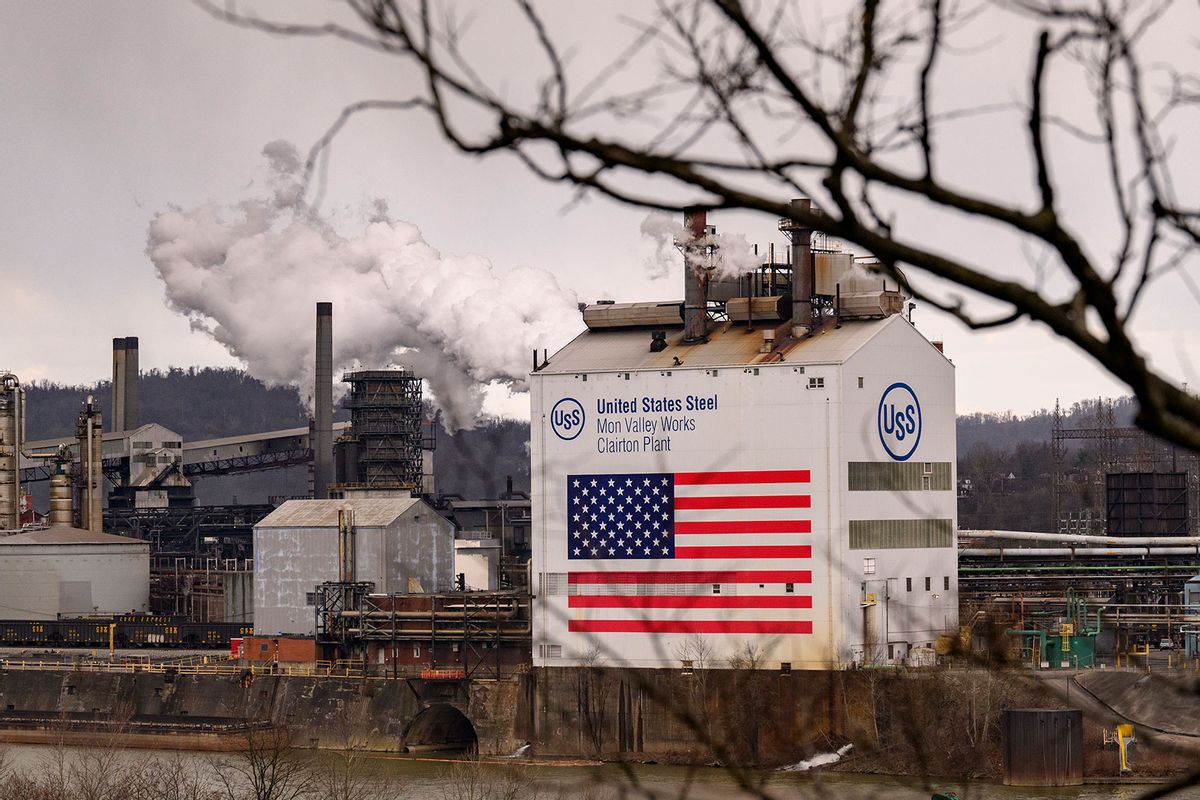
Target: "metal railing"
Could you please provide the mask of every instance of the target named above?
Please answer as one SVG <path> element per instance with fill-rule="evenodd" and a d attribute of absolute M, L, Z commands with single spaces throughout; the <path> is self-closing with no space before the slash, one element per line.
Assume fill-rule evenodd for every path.
<path fill-rule="evenodd" d="M 24 671 L 65 671 L 134 674 L 211 675 L 226 676 L 265 675 L 354 679 L 384 679 L 389 675 L 372 675 L 361 660 L 321 661 L 304 663 L 244 662 L 219 659 L 215 657 L 199 657 L 210 661 L 182 662 L 178 661 L 132 662 L 92 660 L 66 661 L 27 659 L 0 659 L 0 669 Z"/>

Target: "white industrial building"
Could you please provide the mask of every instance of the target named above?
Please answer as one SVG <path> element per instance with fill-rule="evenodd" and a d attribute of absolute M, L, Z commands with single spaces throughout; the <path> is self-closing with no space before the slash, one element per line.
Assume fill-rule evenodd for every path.
<path fill-rule="evenodd" d="M 423 501 L 412 497 L 375 499 L 289 500 L 254 526 L 254 619 L 256 635 L 290 634 L 313 635 L 315 631 L 315 589 L 321 582 L 339 580 L 339 512 L 351 512 L 347 519 L 352 532 L 353 580 L 374 583 L 374 593 L 431 593 L 452 591 L 455 553 L 453 525 Z"/>
<path fill-rule="evenodd" d="M 58 525 L 45 528 L 28 529 L 21 533 L 0 537 L 0 615 L 7 619 L 46 620 L 95 614 L 146 613 L 149 606 L 149 543 L 139 540 Z"/>
<path fill-rule="evenodd" d="M 601 653 L 609 664 L 678 668 L 699 657 L 718 667 L 749 654 L 757 665 L 774 669 L 815 669 L 901 661 L 957 626 L 954 365 L 900 314 L 904 298 L 884 287 L 850 293 L 845 282 L 811 295 L 838 298 L 818 322 L 809 306 L 793 317 L 787 296 L 727 302 L 728 321 L 708 319 L 706 297 L 680 304 L 598 305 L 584 309 L 587 330 L 531 375 L 535 666 L 572 665 Z M 807 245 L 793 263 L 807 263 Z"/>

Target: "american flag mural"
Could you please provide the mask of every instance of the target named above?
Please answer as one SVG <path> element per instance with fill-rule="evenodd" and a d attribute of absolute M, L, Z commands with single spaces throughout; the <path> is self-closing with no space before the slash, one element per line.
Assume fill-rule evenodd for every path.
<path fill-rule="evenodd" d="M 569 631 L 595 633 L 641 633 L 812 634 L 812 620 L 799 618 L 811 607 L 810 482 L 809 470 L 766 470 L 709 472 L 591 474 L 567 475 L 567 508 L 568 608 L 581 610 L 568 623 Z"/>

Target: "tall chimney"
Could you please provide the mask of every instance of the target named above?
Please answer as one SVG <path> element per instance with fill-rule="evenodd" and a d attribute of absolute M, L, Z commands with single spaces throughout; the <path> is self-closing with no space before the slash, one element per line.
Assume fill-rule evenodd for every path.
<path fill-rule="evenodd" d="M 327 498 L 329 485 L 333 482 L 332 391 L 333 374 L 332 339 L 332 302 L 318 302 L 316 306 L 316 349 L 314 398 L 315 422 L 313 441 L 313 475 L 314 497 L 318 499 Z"/>
<path fill-rule="evenodd" d="M 77 419 L 76 436 L 79 450 L 77 479 L 79 488 L 79 502 L 77 506 L 80 518 L 80 527 L 95 532 L 102 532 L 103 518 L 102 496 L 103 492 L 102 453 L 102 420 L 93 398 L 89 394 Z"/>
<path fill-rule="evenodd" d="M 140 410 L 139 405 L 139 337 L 125 337 L 125 342 L 124 414 L 122 424 L 122 430 L 132 430 L 138 427 Z"/>
<path fill-rule="evenodd" d="M 792 334 L 797 339 L 807 335 L 813 327 L 812 299 L 815 287 L 815 272 L 811 249 L 812 228 L 788 218 L 779 226 L 790 238 L 792 245 L 792 263 L 793 275 L 792 298 Z M 806 213 L 812 210 L 810 198 L 800 198 L 789 201 L 792 210 Z"/>
<path fill-rule="evenodd" d="M 707 291 L 708 277 L 707 272 L 695 266 L 699 264 L 703 251 L 702 242 L 707 230 L 706 213 L 703 209 L 690 208 L 684 210 L 684 226 L 686 230 L 687 241 L 681 243 L 684 250 L 685 259 L 684 272 L 685 289 L 684 304 L 684 343 L 691 343 L 703 341 L 707 333 Z"/>
<path fill-rule="evenodd" d="M 112 365 L 112 401 L 110 431 L 121 431 L 125 417 L 126 402 L 126 360 L 125 339 L 121 337 L 113 338 Z"/>

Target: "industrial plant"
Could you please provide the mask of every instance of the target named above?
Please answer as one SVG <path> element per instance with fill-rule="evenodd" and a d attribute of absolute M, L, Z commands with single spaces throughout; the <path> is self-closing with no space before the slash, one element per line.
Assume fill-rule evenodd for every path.
<path fill-rule="evenodd" d="M 415 704 L 395 737 L 406 747 L 469 742 L 496 752 L 525 739 L 569 751 L 564 725 L 588 732 L 596 752 L 642 753 L 678 747 L 684 734 L 647 710 L 706 670 L 723 670 L 722 691 L 745 692 L 741 670 L 770 681 L 807 671 L 812 682 L 771 685 L 793 699 L 852 673 L 879 674 L 978 663 L 1039 672 L 1149 664 L 1154 647 L 1171 650 L 1172 665 L 1200 660 L 1199 466 L 1195 455 L 1166 450 L 1102 415 L 1094 428 L 1053 428 L 1055 527 L 1042 531 L 959 530 L 959 501 L 972 488 L 958 476 L 954 362 L 913 324 L 905 280 L 825 236 L 783 219 L 778 228 L 791 244 L 747 270 L 731 269 L 704 210 L 687 210 L 675 244 L 683 267 L 682 301 L 580 304 L 581 333 L 557 352 L 534 352 L 530 374 L 530 492 L 508 487 L 497 498 L 442 495 L 434 478 L 435 438 L 419 371 L 364 363 L 335 376 L 333 303 L 315 303 L 312 417 L 309 425 L 194 441 L 141 414 L 138 337 L 113 339 L 111 420 L 104 423 L 95 396 L 81 397 L 71 438 L 27 441 L 25 390 L 18 375 L 0 374 L 0 646 L 106 651 L 149 646 L 198 650 L 205 665 L 228 662 L 246 688 L 258 675 L 410 682 Z M 308 494 L 256 504 L 199 505 L 194 482 L 288 467 L 308 468 Z M 1077 441 L 1099 443 L 1105 458 L 1089 473 L 1067 466 Z M 349 421 L 335 422 L 335 379 L 343 385 Z M 45 508 L 34 502 L 34 485 L 49 487 Z M 552 710 L 577 701 L 580 720 Z"/>

